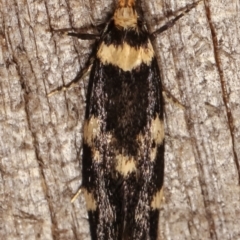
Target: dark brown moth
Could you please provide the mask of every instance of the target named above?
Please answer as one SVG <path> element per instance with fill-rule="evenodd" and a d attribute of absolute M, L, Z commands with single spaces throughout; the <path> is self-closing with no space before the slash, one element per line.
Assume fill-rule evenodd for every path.
<path fill-rule="evenodd" d="M 81 190 L 84 194 L 89 217 L 91 240 L 156 240 L 158 236 L 158 223 L 164 176 L 164 140 L 163 105 L 162 88 L 159 69 L 151 41 L 157 35 L 170 27 L 187 12 L 199 3 L 192 4 L 184 13 L 179 15 L 151 35 L 148 31 L 144 21 L 138 12 L 135 0 L 118 0 L 118 5 L 112 17 L 106 24 L 100 35 L 70 32 L 69 35 L 84 39 L 97 39 L 89 64 L 90 74 L 86 100 L 86 109 L 83 136 L 82 175 L 82 185 Z M 64 88 L 68 87 L 82 75 L 78 74 L 76 78 Z"/>
<path fill-rule="evenodd" d="M 162 89 L 159 70 L 148 32 L 144 23 L 138 14 L 133 0 L 120 0 L 113 16 L 106 25 L 99 39 L 90 75 L 87 97 L 87 103 L 84 127 L 84 135 L 82 169 L 82 188 L 84 192 L 88 211 L 92 239 L 120 239 L 138 240 L 145 239 L 157 239 L 159 211 L 162 193 L 164 170 L 164 134 Z"/>

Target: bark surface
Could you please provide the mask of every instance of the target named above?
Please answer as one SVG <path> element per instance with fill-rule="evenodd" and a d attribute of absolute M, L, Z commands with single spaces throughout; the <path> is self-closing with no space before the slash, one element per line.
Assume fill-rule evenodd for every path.
<path fill-rule="evenodd" d="M 64 1 L 0 0 L 0 168 L 0 238 L 8 240 L 18 239 L 31 240 L 37 239 L 54 240 L 89 239 L 89 228 L 83 195 L 71 205 L 70 200 L 81 184 L 81 160 L 82 126 L 84 115 L 87 78 L 80 80 L 77 86 L 48 98 L 48 93 L 54 89 L 70 82 L 85 65 L 91 52 L 93 41 L 83 41 L 55 33 L 51 30 L 74 27 L 83 28 L 105 21 L 114 8 L 114 2 L 109 0 L 94 0 L 88 1 L 70 0 Z M 188 240 L 216 239 L 227 240 L 240 238 L 240 189 L 239 185 L 240 173 L 239 167 L 240 153 L 240 57 L 239 5 L 237 0 L 227 4 L 219 0 L 207 0 L 200 3 L 167 31 L 157 36 L 153 44 L 156 52 L 165 90 L 165 119 L 166 139 L 164 201 L 160 216 L 159 239 Z M 164 0 L 142 1 L 145 18 L 151 32 L 155 30 L 188 4 L 193 3 L 185 0 L 176 2 Z"/>

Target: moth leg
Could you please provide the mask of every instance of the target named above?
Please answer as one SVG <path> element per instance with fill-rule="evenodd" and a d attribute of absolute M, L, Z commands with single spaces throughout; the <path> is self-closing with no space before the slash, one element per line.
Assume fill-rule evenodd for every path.
<path fill-rule="evenodd" d="M 78 190 L 71 199 L 71 203 L 75 203 L 74 202 L 82 192 L 82 190 L 83 190 L 81 186 L 80 186 Z"/>
<path fill-rule="evenodd" d="M 68 32 L 68 36 L 73 36 L 83 40 L 95 40 L 99 38 L 101 36 L 98 34 L 82 33 L 74 32 Z"/>
<path fill-rule="evenodd" d="M 100 34 L 98 33 L 89 33 L 85 32 L 90 28 L 65 28 L 61 29 L 53 29 L 52 31 L 55 33 L 59 33 L 70 36 L 73 36 L 83 40 L 95 40 L 99 38 L 100 36 Z"/>
<path fill-rule="evenodd" d="M 182 103 L 167 90 L 165 89 L 163 89 L 162 94 L 163 94 L 164 102 L 167 102 L 172 103 L 176 105 L 180 108 L 182 109 L 186 109 L 186 106 Z"/>
<path fill-rule="evenodd" d="M 75 201 L 82 192 L 82 187 L 80 187 L 76 194 L 72 197 L 71 202 L 72 203 Z"/>
<path fill-rule="evenodd" d="M 94 40 L 98 39 L 100 35 L 98 34 L 84 33 L 80 31 L 86 31 L 86 28 L 79 29 L 75 28 L 64 28 L 62 29 L 52 29 L 52 32 L 56 33 L 60 33 L 66 35 L 76 37 L 83 40 Z M 91 70 L 93 61 L 93 59 L 90 59 L 90 60 L 86 68 L 85 68 L 77 74 L 77 75 L 71 82 L 56 89 L 52 91 L 48 94 L 48 97 L 50 97 L 60 92 L 65 91 L 72 88 L 72 87 L 76 86 L 77 82 L 82 78 L 83 78 L 87 75 L 88 75 Z"/>
<path fill-rule="evenodd" d="M 185 10 L 180 14 L 178 15 L 174 18 L 168 22 L 166 24 L 155 31 L 150 35 L 151 39 L 153 39 L 159 34 L 165 31 L 170 28 L 181 18 L 187 13 L 194 8 L 202 1 L 204 0 L 199 0 L 201 1 L 198 1 L 194 3 L 187 5 Z"/>
<path fill-rule="evenodd" d="M 65 85 L 59 87 L 52 91 L 48 94 L 48 97 L 50 97 L 60 92 L 65 91 L 72 88 L 72 87 L 76 86 L 78 81 L 82 78 L 83 78 L 89 74 L 91 70 L 92 66 L 92 61 L 91 59 L 89 65 L 77 74 L 77 75 L 72 81 Z"/>

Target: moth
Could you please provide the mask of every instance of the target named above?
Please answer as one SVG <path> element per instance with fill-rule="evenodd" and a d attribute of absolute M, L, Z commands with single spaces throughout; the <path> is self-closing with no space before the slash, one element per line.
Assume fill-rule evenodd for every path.
<path fill-rule="evenodd" d="M 139 13 L 135 0 L 118 0 L 118 5 L 111 19 L 107 22 L 96 43 L 91 62 L 88 90 L 87 89 L 85 120 L 83 130 L 82 179 L 81 189 L 84 194 L 89 217 L 91 240 L 156 240 L 158 235 L 158 223 L 164 177 L 164 129 L 163 116 L 164 108 L 163 104 L 162 87 L 159 69 L 151 41 L 152 37 L 173 25 L 184 14 L 181 14 L 153 34 L 149 33 L 144 21 Z M 97 36 L 78 33 L 69 33 L 69 35 L 78 37 L 82 39 L 91 39 Z M 186 11 L 187 13 L 194 5 Z"/>
<path fill-rule="evenodd" d="M 158 66 L 149 34 L 144 23 L 137 13 L 134 0 L 119 0 L 118 5 L 112 18 L 106 25 L 98 42 L 89 80 L 83 138 L 82 177 L 82 187 L 85 197 L 89 218 L 91 235 L 92 239 L 126 240 L 157 239 L 159 211 L 162 193 L 164 170 L 164 136 L 162 88 Z"/>

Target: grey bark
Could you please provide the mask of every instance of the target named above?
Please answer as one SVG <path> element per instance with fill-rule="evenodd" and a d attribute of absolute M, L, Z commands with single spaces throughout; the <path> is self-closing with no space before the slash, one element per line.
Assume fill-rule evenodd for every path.
<path fill-rule="evenodd" d="M 81 184 L 81 145 L 82 127 L 85 105 L 85 89 L 88 79 L 80 80 L 78 86 L 50 97 L 46 96 L 50 91 L 71 81 L 85 65 L 91 50 L 92 41 L 83 41 L 53 33 L 51 29 L 57 29 L 73 27 L 87 27 L 105 20 L 114 8 L 114 2 L 110 0 L 72 1 L 44 1 L 0 0 L 0 43 L 0 173 L 0 239 L 41 239 L 45 240 L 78 239 L 89 239 L 88 221 L 83 196 L 81 196 L 71 205 L 70 200 Z M 218 239 L 240 239 L 240 230 L 239 226 L 240 214 L 239 164 L 240 152 L 240 91 L 239 70 L 240 60 L 239 2 L 235 0 L 228 3 L 218 0 L 202 1 L 198 6 L 187 14 L 170 29 L 157 37 L 154 44 L 165 90 L 165 117 L 166 139 L 164 201 L 160 216 L 159 239 L 187 240 Z M 184 1 L 149 0 L 143 2 L 145 17 L 150 30 L 153 31 L 166 22 L 172 11 L 175 12 L 192 2 Z"/>

